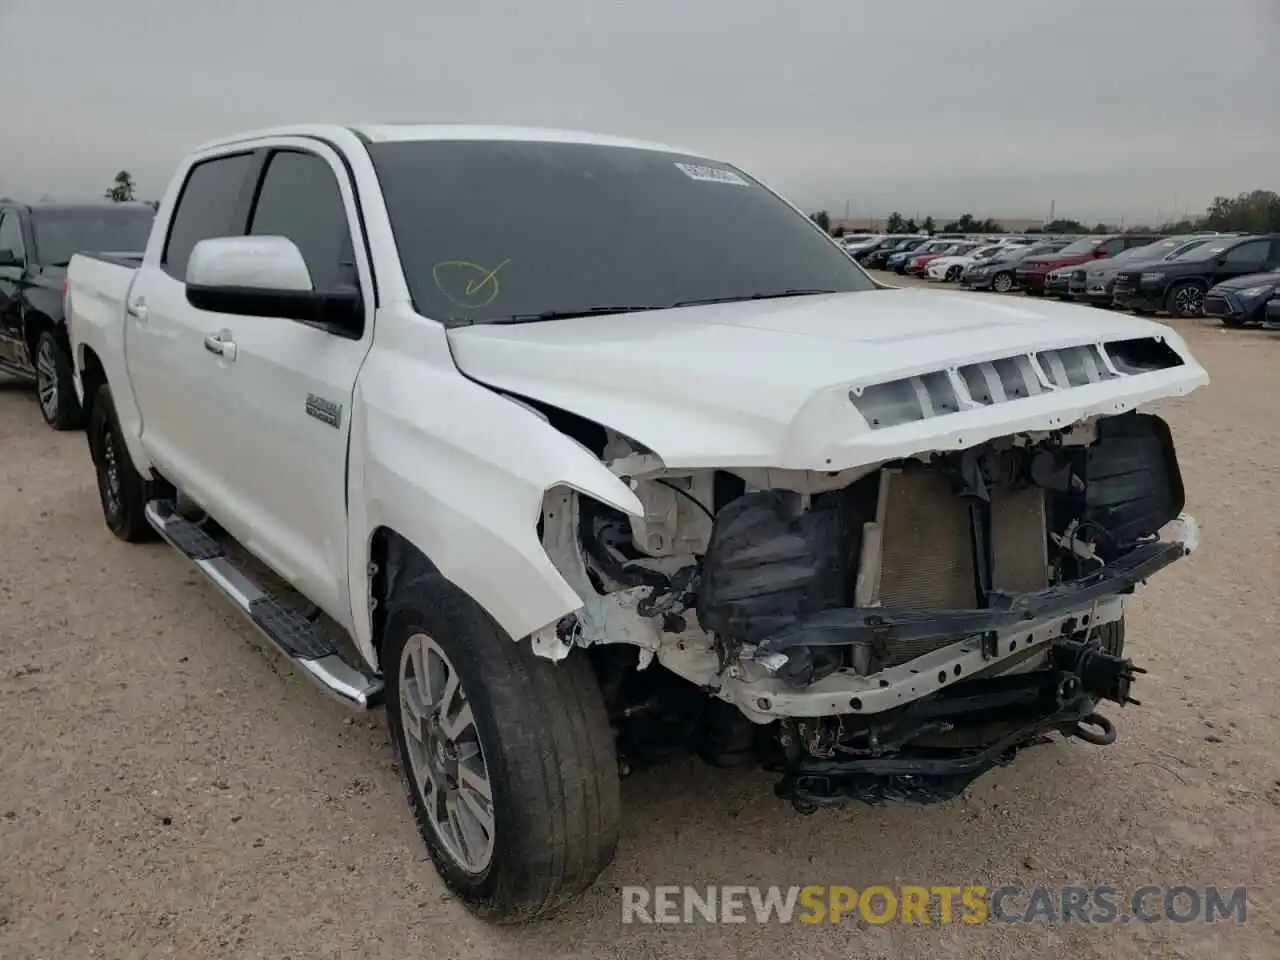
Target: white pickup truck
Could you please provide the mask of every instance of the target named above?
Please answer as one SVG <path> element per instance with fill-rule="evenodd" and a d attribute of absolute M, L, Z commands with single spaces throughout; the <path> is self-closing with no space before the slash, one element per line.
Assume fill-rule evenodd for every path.
<path fill-rule="evenodd" d="M 777 793 L 805 812 L 850 800 L 922 802 L 955 796 L 976 776 L 1052 732 L 1104 744 L 1116 737 L 1098 702 L 1126 703 L 1137 668 L 1122 655 L 1124 600 L 1139 582 L 1195 548 L 1169 428 L 1138 405 L 1193 390 L 1209 379 L 1173 329 L 1089 308 L 882 287 L 797 209 L 732 164 L 659 145 L 564 132 L 478 126 L 305 126 L 246 134 L 202 146 L 176 171 L 140 264 L 79 255 L 70 263 L 67 295 L 76 371 L 107 525 L 125 541 L 158 535 L 190 559 L 309 678 L 357 709 L 384 705 L 421 834 L 445 883 L 484 916 L 531 919 L 576 896 L 611 862 L 619 832 L 619 773 L 684 749 L 717 764 L 758 763 L 778 771 Z"/>

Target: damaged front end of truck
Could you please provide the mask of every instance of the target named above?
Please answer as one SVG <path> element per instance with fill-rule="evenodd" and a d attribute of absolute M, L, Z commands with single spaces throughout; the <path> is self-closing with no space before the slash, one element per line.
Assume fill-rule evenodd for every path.
<path fill-rule="evenodd" d="M 1170 429 L 1161 417 L 1116 404 L 1116 412 L 1060 417 L 1051 429 L 1026 429 L 952 449 L 931 449 L 834 471 L 757 468 L 676 469 L 644 446 L 604 427 L 595 446 L 604 464 L 629 483 L 645 507 L 644 518 L 629 516 L 562 487 L 547 494 L 541 524 L 543 544 L 584 605 L 533 640 L 540 653 L 557 658 L 583 646 L 594 660 L 627 762 L 691 747 L 716 764 L 758 763 L 778 772 L 777 793 L 805 812 L 855 799 L 869 803 L 924 803 L 952 798 L 983 773 L 1055 733 L 1102 745 L 1117 737 L 1100 704 L 1133 704 L 1132 687 L 1143 671 L 1123 653 L 1125 599 L 1140 582 L 1196 549 L 1199 532 L 1184 510 L 1184 490 Z M 868 424 L 884 434 L 975 405 L 1015 404 L 1025 396 L 1142 375 L 1179 362 L 1172 352 L 1108 352 L 1086 346 L 950 370 L 940 379 L 913 377 L 848 396 Z"/>

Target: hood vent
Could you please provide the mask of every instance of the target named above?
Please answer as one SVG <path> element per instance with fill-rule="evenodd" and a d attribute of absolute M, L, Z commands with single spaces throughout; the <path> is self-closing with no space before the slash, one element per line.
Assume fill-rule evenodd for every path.
<path fill-rule="evenodd" d="M 1015 401 L 1032 395 L 1181 366 L 1184 360 L 1160 338 L 1140 338 L 1090 345 L 1074 346 L 1006 357 L 867 386 L 850 392 L 850 400 L 874 430 L 887 428 L 983 406 Z"/>

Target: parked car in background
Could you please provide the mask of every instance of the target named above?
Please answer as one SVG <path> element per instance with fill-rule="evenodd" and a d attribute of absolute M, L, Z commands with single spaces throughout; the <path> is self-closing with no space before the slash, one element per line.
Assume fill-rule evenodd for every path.
<path fill-rule="evenodd" d="M 1034 295 L 1045 295 L 1047 277 L 1051 272 L 1093 260 L 1104 259 L 1129 248 L 1150 243 L 1157 239 L 1157 235 L 1133 234 L 1116 234 L 1081 237 L 1055 254 L 1026 258 L 1015 271 L 1016 285 L 1027 293 Z"/>
<path fill-rule="evenodd" d="M 1027 257 L 1056 253 L 1068 245 L 1068 240 L 1044 240 L 1028 245 L 1009 246 L 1004 254 L 970 266 L 961 274 L 960 283 L 965 286 L 977 290 L 989 289 L 1002 293 L 1010 292 L 1015 286 L 1015 269 Z"/>
<path fill-rule="evenodd" d="M 850 255 L 861 264 L 868 266 L 872 257 L 880 251 L 890 251 L 898 247 L 906 238 L 900 235 L 888 235 L 866 243 L 858 245 L 856 249 L 850 250 Z"/>
<path fill-rule="evenodd" d="M 1212 237 L 1205 235 L 1183 235 L 1168 237 L 1144 246 L 1131 248 L 1105 259 L 1080 265 L 1071 269 L 1069 288 L 1070 298 L 1083 301 L 1098 307 L 1112 307 L 1115 280 L 1120 272 L 1139 262 L 1155 262 L 1172 259 L 1193 248 L 1209 241 Z"/>
<path fill-rule="evenodd" d="M 928 264 L 938 257 L 951 255 L 964 254 L 976 248 L 978 243 L 970 241 L 944 241 L 923 248 L 907 260 L 902 272 L 907 275 L 919 277 L 923 277 Z"/>
<path fill-rule="evenodd" d="M 150 204 L 101 202 L 84 204 L 0 203 L 0 369 L 36 385 L 39 409 L 46 422 L 57 430 L 78 427 L 81 413 L 72 382 L 72 362 L 64 315 L 65 270 L 74 252 L 142 254 L 156 211 Z"/>
<path fill-rule="evenodd" d="M 1280 295 L 1280 267 L 1262 273 L 1248 274 L 1218 283 L 1208 290 L 1204 299 L 1204 312 L 1206 316 L 1219 318 L 1225 326 L 1234 327 L 1265 323 L 1268 305 Z"/>
<path fill-rule="evenodd" d="M 1210 287 L 1234 278 L 1268 271 L 1280 265 L 1280 233 L 1231 238 L 1215 237 L 1169 261 L 1132 267 L 1121 272 L 1115 281 L 1114 300 L 1117 305 L 1140 314 L 1150 314 L 1163 310 L 1177 317 L 1193 317 L 1202 315 L 1205 295 Z"/>
<path fill-rule="evenodd" d="M 957 282 L 967 267 L 977 262 L 982 262 L 997 256 L 1006 251 L 1006 247 L 997 243 L 989 243 L 974 248 L 966 253 L 948 254 L 937 258 L 928 263 L 925 274 L 928 279 L 946 282 Z"/>
<path fill-rule="evenodd" d="M 874 244 L 881 239 L 883 235 L 871 234 L 846 234 L 835 241 L 851 254 Z"/>
<path fill-rule="evenodd" d="M 896 243 L 886 245 L 866 257 L 864 265 L 874 269 L 892 269 L 897 263 L 893 258 L 897 257 L 904 259 L 906 254 L 932 241 L 930 237 L 922 235 L 901 237 Z"/>
<path fill-rule="evenodd" d="M 1272 299 L 1267 303 L 1264 314 L 1263 324 L 1263 328 L 1269 330 L 1280 330 L 1280 295 Z"/>

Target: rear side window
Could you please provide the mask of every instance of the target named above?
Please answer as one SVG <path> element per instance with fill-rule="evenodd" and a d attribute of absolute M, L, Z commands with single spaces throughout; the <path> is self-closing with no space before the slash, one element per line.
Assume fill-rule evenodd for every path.
<path fill-rule="evenodd" d="M 1265 239 L 1242 244 L 1228 251 L 1225 255 L 1226 262 L 1233 263 L 1259 264 L 1267 260 L 1270 244 Z"/>
<path fill-rule="evenodd" d="M 200 240 L 235 235 L 241 233 L 235 221 L 237 205 L 244 182 L 252 163 L 252 154 L 245 153 L 208 160 L 192 167 L 175 209 L 161 263 L 164 270 L 176 279 L 185 281 L 188 262 L 193 248 Z"/>
<path fill-rule="evenodd" d="M 1124 249 L 1126 245 L 1124 238 L 1113 238 L 1102 243 L 1098 248 L 1099 250 L 1107 255 L 1113 255 Z"/>

